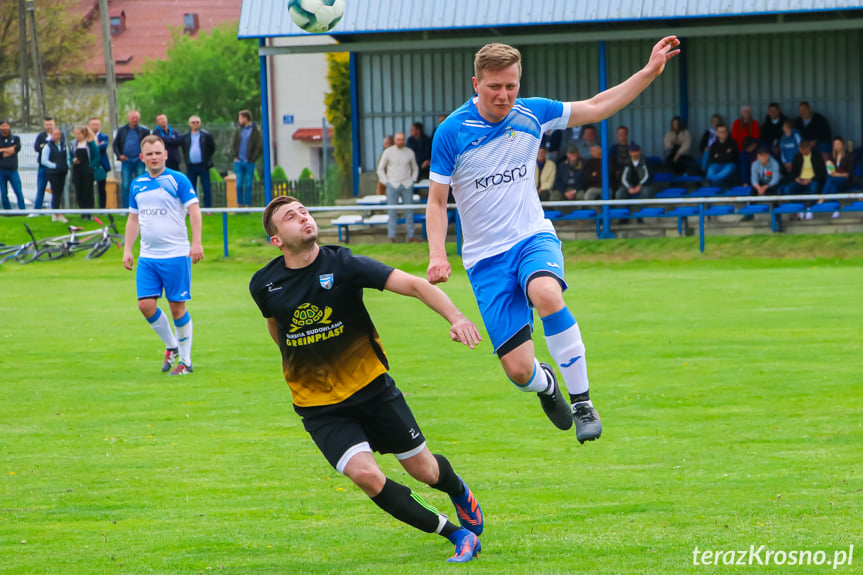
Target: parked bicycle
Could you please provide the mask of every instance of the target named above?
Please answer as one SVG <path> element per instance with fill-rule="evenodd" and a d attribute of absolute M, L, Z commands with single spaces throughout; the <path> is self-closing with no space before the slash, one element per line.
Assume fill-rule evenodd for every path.
<path fill-rule="evenodd" d="M 26 250 L 26 254 L 17 258 L 20 263 L 30 263 L 34 261 L 52 261 L 84 251 L 88 252 L 84 259 L 94 259 L 103 255 L 113 244 L 120 248 L 124 243 L 124 238 L 117 229 L 113 216 L 109 214 L 109 221 L 107 225 L 97 218 L 93 217 L 102 227 L 95 230 L 86 231 L 82 228 L 77 226 L 69 226 L 67 235 L 37 240 L 27 224 L 23 224 L 32 239 L 31 245 L 36 248 Z"/>

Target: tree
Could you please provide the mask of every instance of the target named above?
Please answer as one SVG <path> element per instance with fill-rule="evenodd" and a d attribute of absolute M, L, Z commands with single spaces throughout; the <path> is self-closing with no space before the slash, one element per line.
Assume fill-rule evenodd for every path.
<path fill-rule="evenodd" d="M 172 31 L 172 41 L 164 60 L 147 60 L 133 80 L 121 86 L 119 96 L 121 109 L 134 108 L 140 111 L 143 118 L 152 118 L 164 112 L 173 123 L 180 125 L 191 115 L 199 115 L 207 123 L 235 120 L 239 109 L 250 109 L 256 118 L 260 118 L 260 87 L 258 49 L 256 41 L 237 39 L 237 23 L 228 23 L 215 28 L 208 34 L 202 32 L 196 37 L 185 35 L 179 28 Z"/>
<path fill-rule="evenodd" d="M 352 136 L 350 86 L 349 54 L 343 53 L 328 53 L 327 58 L 329 67 L 327 76 L 332 90 L 325 95 L 326 113 L 327 120 L 334 128 L 334 157 L 338 167 L 339 179 L 342 195 L 349 195 L 352 189 Z"/>
<path fill-rule="evenodd" d="M 79 0 L 35 0 L 35 18 L 43 73 L 48 80 L 47 108 L 52 113 L 57 104 L 65 98 L 61 95 L 51 96 L 50 89 L 56 82 L 68 83 L 69 79 L 81 73 L 79 65 L 95 43 L 96 37 L 88 31 L 78 10 Z M 0 5 L 0 109 L 5 117 L 17 112 L 20 105 L 19 98 L 7 93 L 8 83 L 20 77 L 19 62 L 19 35 L 18 2 L 13 0 L 1 0 Z M 28 60 L 31 64 L 31 81 L 33 81 L 32 60 Z M 36 106 L 31 103 L 31 110 L 38 110 Z M 35 89 L 30 92 L 35 99 Z"/>

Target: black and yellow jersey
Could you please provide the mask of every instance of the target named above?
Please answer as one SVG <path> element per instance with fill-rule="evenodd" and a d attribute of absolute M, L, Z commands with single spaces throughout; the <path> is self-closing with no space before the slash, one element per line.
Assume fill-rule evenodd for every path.
<path fill-rule="evenodd" d="M 274 318 L 277 324 L 284 376 L 291 390 L 294 404 L 300 407 L 330 405 L 343 401 L 388 371 L 388 362 L 376 329 L 363 303 L 363 288 L 383 289 L 393 268 L 365 256 L 354 256 L 348 248 L 337 246 L 322 246 L 315 261 L 303 269 L 287 269 L 282 255 L 254 274 L 250 284 L 250 292 L 265 318 Z"/>

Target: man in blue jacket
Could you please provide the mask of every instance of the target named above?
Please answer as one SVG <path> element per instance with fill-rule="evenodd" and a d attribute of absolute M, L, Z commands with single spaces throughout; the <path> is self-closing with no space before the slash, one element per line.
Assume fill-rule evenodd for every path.
<path fill-rule="evenodd" d="M 43 203 L 44 193 L 48 183 L 46 168 L 42 165 L 41 161 L 42 149 L 52 138 L 52 134 L 55 127 L 55 121 L 53 117 L 47 116 L 43 119 L 44 123 L 44 131 L 37 136 L 34 143 L 34 150 L 37 155 L 37 162 L 38 166 L 37 177 L 37 192 L 34 204 L 34 209 L 42 209 Z M 65 139 L 61 132 L 61 144 L 65 147 Z M 31 217 L 35 216 L 38 214 L 32 213 Z"/>
<path fill-rule="evenodd" d="M 202 190 L 203 206 L 207 208 L 212 206 L 210 176 L 209 171 L 213 164 L 213 158 L 215 151 L 215 140 L 209 132 L 201 127 L 201 119 L 197 116 L 190 116 L 189 121 L 190 131 L 182 136 L 181 147 L 186 169 L 186 173 L 192 185 L 193 190 L 197 190 L 197 181 L 200 177 Z"/>
<path fill-rule="evenodd" d="M 112 169 L 108 153 L 108 147 L 109 139 L 107 135 L 101 132 L 101 120 L 96 117 L 90 117 L 88 124 L 90 130 L 94 133 L 100 153 L 100 163 L 106 174 L 110 174 Z M 101 209 L 106 209 L 107 198 L 106 193 L 106 179 L 96 180 L 99 200 L 97 205 Z"/>
<path fill-rule="evenodd" d="M 121 179 L 123 208 L 129 207 L 129 190 L 132 180 L 145 173 L 145 166 L 139 157 L 141 152 L 140 143 L 146 136 L 150 135 L 150 129 L 140 123 L 140 113 L 136 110 L 131 110 L 127 117 L 128 123 L 118 129 L 113 142 L 113 150 L 116 156 L 122 163 Z"/>
<path fill-rule="evenodd" d="M 20 137 L 12 134 L 10 123 L 6 120 L 0 120 L 0 199 L 2 199 L 2 207 L 7 210 L 11 208 L 7 195 L 8 190 L 7 181 L 11 186 L 16 196 L 18 209 L 25 209 L 24 201 L 18 169 L 18 155 L 21 149 Z"/>
<path fill-rule="evenodd" d="M 160 114 L 156 116 L 157 127 L 153 129 L 151 133 L 160 137 L 165 142 L 168 158 L 167 156 L 166 167 L 173 170 L 179 170 L 181 158 L 181 150 L 182 134 L 169 125 L 166 114 Z"/>

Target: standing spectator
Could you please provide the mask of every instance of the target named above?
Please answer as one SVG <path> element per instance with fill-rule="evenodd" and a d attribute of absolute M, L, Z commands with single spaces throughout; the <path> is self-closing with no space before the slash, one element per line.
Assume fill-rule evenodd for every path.
<path fill-rule="evenodd" d="M 97 170 L 95 176 L 96 185 L 98 194 L 98 205 L 99 209 L 105 209 L 107 204 L 106 185 L 107 176 L 111 171 L 111 166 L 107 151 L 108 147 L 108 136 L 101 132 L 101 122 L 99 118 L 91 117 L 88 124 L 90 131 L 94 134 L 99 152 L 100 159 L 101 171 Z M 99 178 L 104 173 L 104 177 Z"/>
<path fill-rule="evenodd" d="M 841 193 L 851 187 L 851 177 L 854 170 L 851 156 L 848 152 L 844 141 L 841 136 L 836 136 L 833 140 L 833 147 L 831 158 L 826 164 L 827 174 L 823 190 L 823 194 Z"/>
<path fill-rule="evenodd" d="M 166 167 L 173 170 L 179 170 L 181 159 L 181 146 L 183 135 L 179 132 L 169 125 L 167 116 L 163 114 L 156 115 L 156 126 L 151 133 L 162 138 L 166 146 L 168 157 L 166 163 Z"/>
<path fill-rule="evenodd" d="M 819 194 L 818 193 L 826 177 L 826 167 L 822 155 L 815 150 L 812 142 L 804 139 L 799 145 L 799 149 L 792 162 L 791 175 L 793 181 L 780 188 L 780 194 L 787 195 Z M 799 217 L 809 219 L 813 218 L 811 212 L 799 213 Z"/>
<path fill-rule="evenodd" d="M 653 197 L 654 193 L 651 186 L 652 182 L 652 174 L 649 166 L 646 160 L 642 159 L 640 148 L 637 144 L 633 143 L 629 147 L 627 163 L 622 171 L 621 184 L 614 198 L 619 200 L 630 199 L 647 199 Z M 630 220 L 623 219 L 620 223 L 628 223 Z M 639 218 L 637 223 L 643 223 L 643 219 Z"/>
<path fill-rule="evenodd" d="M 52 134 L 55 127 L 55 122 L 53 117 L 44 117 L 44 131 L 37 136 L 34 143 L 34 150 L 37 155 L 38 170 L 37 171 L 37 192 L 34 204 L 34 209 L 42 209 L 44 194 L 48 182 L 47 175 L 47 168 L 41 164 L 42 149 L 52 138 Z M 61 143 L 65 148 L 65 137 L 61 134 Z M 33 212 L 30 217 L 37 216 Z"/>
<path fill-rule="evenodd" d="M 582 127 L 581 132 L 581 138 L 575 142 L 579 147 L 580 154 L 586 159 L 592 158 L 592 150 L 594 146 L 599 144 L 597 139 L 596 128 L 592 125 L 589 124 Z"/>
<path fill-rule="evenodd" d="M 577 145 L 580 142 L 583 126 L 577 126 L 575 127 L 556 130 L 553 130 L 551 136 L 552 146 L 557 146 L 558 154 L 562 153 L 567 150 L 573 145 Z M 581 158 L 586 158 L 583 154 Z"/>
<path fill-rule="evenodd" d="M 794 121 L 794 126 L 799 132 L 803 140 L 809 140 L 813 142 L 815 149 L 825 155 L 829 156 L 832 150 L 831 137 L 831 129 L 828 121 L 824 116 L 819 113 L 812 111 L 810 105 L 807 101 L 801 101 L 798 108 L 800 114 Z"/>
<path fill-rule="evenodd" d="M 715 128 L 717 138 L 709 149 L 709 162 L 706 177 L 713 185 L 719 185 L 725 183 L 729 183 L 734 176 L 735 169 L 737 168 L 738 154 L 738 148 L 736 142 L 729 137 L 727 125 L 721 124 Z"/>
<path fill-rule="evenodd" d="M 740 110 L 741 116 L 735 120 L 732 126 L 731 136 L 736 142 L 740 150 L 744 149 L 743 143 L 746 138 L 760 139 L 760 127 L 758 122 L 753 118 L 752 109 L 750 105 L 743 105 Z"/>
<path fill-rule="evenodd" d="M 585 192 L 584 173 L 584 162 L 579 154 L 578 145 L 572 144 L 567 148 L 565 160 L 558 165 L 555 187 L 557 194 L 552 196 L 552 199 L 556 201 L 565 201 L 582 200 Z"/>
<path fill-rule="evenodd" d="M 598 144 L 594 144 L 585 163 L 584 174 L 584 185 L 586 189 L 584 197 L 585 201 L 594 201 L 602 198 L 602 147 Z M 609 168 L 613 171 L 610 158 Z M 613 189 L 613 185 L 609 189 Z"/>
<path fill-rule="evenodd" d="M 181 148 L 188 176 L 193 190 L 197 190 L 197 182 L 200 177 L 203 199 L 204 208 L 212 207 L 210 169 L 213 165 L 213 159 L 215 152 L 215 140 L 209 132 L 201 127 L 201 118 L 193 114 L 189 119 L 190 131 L 182 136 L 181 143 Z"/>
<path fill-rule="evenodd" d="M 709 149 L 716 140 L 716 127 L 721 124 L 725 124 L 723 119 L 719 114 L 714 114 L 710 119 L 711 126 L 703 133 L 699 146 L 699 151 L 701 154 L 701 164 L 702 172 L 706 173 L 709 165 Z"/>
<path fill-rule="evenodd" d="M 766 118 L 760 127 L 760 140 L 769 147 L 774 153 L 778 155 L 779 140 L 782 136 L 783 132 L 783 125 L 786 119 L 778 103 L 773 102 L 768 105 L 768 110 Z"/>
<path fill-rule="evenodd" d="M 395 144 L 393 135 L 386 135 L 383 140 L 383 150 L 385 150 Z M 376 195 L 386 195 L 386 185 L 379 180 L 376 187 Z M 381 156 L 379 155 L 377 163 L 379 165 Z"/>
<path fill-rule="evenodd" d="M 793 121 L 787 118 L 782 124 L 783 134 L 779 140 L 779 149 L 781 166 L 785 175 L 790 175 L 792 166 L 793 159 L 799 148 L 802 138 L 799 132 L 793 128 Z"/>
<path fill-rule="evenodd" d="M 92 209 L 94 205 L 93 185 L 98 171 L 104 180 L 105 175 L 102 167 L 98 145 L 95 140 L 95 136 L 87 126 L 76 126 L 73 131 L 75 141 L 72 145 L 71 153 L 72 163 L 72 181 L 75 187 L 77 203 L 80 209 Z M 91 214 L 83 214 L 82 219 L 92 219 Z"/>
<path fill-rule="evenodd" d="M 61 208 L 61 202 L 68 170 L 67 153 L 61 130 L 55 127 L 52 131 L 51 140 L 43 146 L 40 161 L 41 165 L 45 167 L 46 176 L 52 192 L 52 209 L 57 210 Z M 52 222 L 68 223 L 67 219 L 61 214 L 52 214 Z"/>
<path fill-rule="evenodd" d="M 548 153 L 546 148 L 541 146 L 538 151 L 537 155 L 535 175 L 535 183 L 538 195 L 541 201 L 546 201 L 550 200 L 552 190 L 553 190 L 557 172 L 557 165 L 552 161 L 548 159 Z"/>
<path fill-rule="evenodd" d="M 620 181 L 623 168 L 629 161 L 629 150 L 630 144 L 628 127 L 624 126 L 619 126 L 616 132 L 617 142 L 610 147 L 610 158 L 614 158 L 617 169 L 614 173 L 614 179 Z"/>
<path fill-rule="evenodd" d="M 16 197 L 18 210 L 25 209 L 24 197 L 22 191 L 20 177 L 18 173 L 18 155 L 21 149 L 20 137 L 12 134 L 10 123 L 6 120 L 0 120 L 0 198 L 4 210 L 12 209 L 7 195 L 9 184 Z"/>
<path fill-rule="evenodd" d="M 129 188 L 132 181 L 145 172 L 145 166 L 140 157 L 141 150 L 140 143 L 146 136 L 150 135 L 150 130 L 145 126 L 140 124 L 140 113 L 136 110 L 131 110 L 127 116 L 127 124 L 118 129 L 113 142 L 113 149 L 116 156 L 122 163 L 121 170 L 122 202 L 122 208 L 129 208 Z"/>
<path fill-rule="evenodd" d="M 394 145 L 384 150 L 377 168 L 378 179 L 386 185 L 387 205 L 397 205 L 401 199 L 402 204 L 406 206 L 405 217 L 408 241 L 415 242 L 414 231 L 413 212 L 409 207 L 413 201 L 413 184 L 416 180 L 419 170 L 414 152 L 406 146 L 405 133 L 399 132 L 394 135 Z M 388 235 L 390 242 L 395 242 L 397 223 L 397 213 L 394 208 L 388 211 Z"/>
<path fill-rule="evenodd" d="M 234 171 L 237 177 L 237 202 L 239 207 L 249 207 L 251 203 L 252 187 L 255 171 L 255 164 L 263 152 L 263 137 L 260 129 L 253 120 L 250 110 L 241 110 L 238 114 L 238 121 L 239 125 L 233 136 L 231 146 L 234 165 Z"/>
<path fill-rule="evenodd" d="M 407 146 L 415 153 L 415 159 L 419 169 L 418 179 L 427 179 L 429 176 L 429 170 L 432 148 L 432 140 L 424 132 L 424 125 L 420 122 L 414 122 L 410 128 L 410 136 L 407 140 Z"/>
<path fill-rule="evenodd" d="M 671 121 L 670 130 L 665 134 L 664 139 L 665 163 L 675 174 L 683 174 L 689 166 L 693 165 L 694 162 L 690 155 L 692 140 L 689 132 L 680 116 L 674 116 Z"/>
<path fill-rule="evenodd" d="M 738 155 L 738 165 L 740 181 L 743 185 L 748 185 L 750 177 L 752 164 L 757 160 L 758 142 L 754 137 L 747 136 L 744 140 Z"/>

